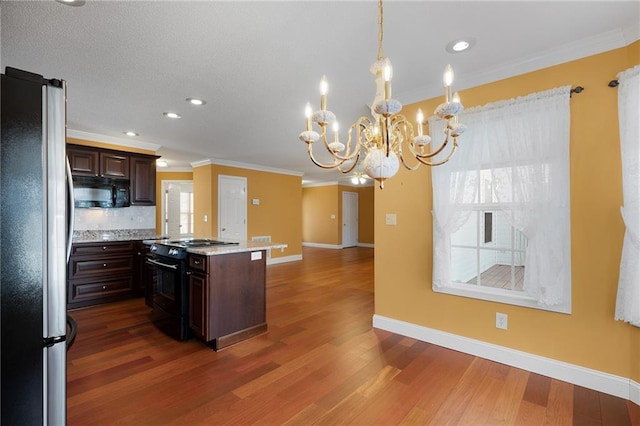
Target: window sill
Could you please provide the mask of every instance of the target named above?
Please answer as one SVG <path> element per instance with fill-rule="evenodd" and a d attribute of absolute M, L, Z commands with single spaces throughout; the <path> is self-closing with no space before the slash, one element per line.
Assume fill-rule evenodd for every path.
<path fill-rule="evenodd" d="M 510 290 L 506 290 L 483 287 L 476 287 L 465 284 L 458 284 L 454 283 L 451 287 L 441 287 L 439 288 L 433 287 L 433 292 L 482 300 L 525 307 L 559 313 L 571 314 L 571 310 L 570 301 L 565 304 L 553 306 L 541 306 L 532 298 L 522 293 L 514 292 Z"/>

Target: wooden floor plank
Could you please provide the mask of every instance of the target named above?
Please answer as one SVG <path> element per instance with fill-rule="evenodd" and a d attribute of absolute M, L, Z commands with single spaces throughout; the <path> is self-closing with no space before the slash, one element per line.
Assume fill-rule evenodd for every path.
<path fill-rule="evenodd" d="M 373 250 L 365 248 L 335 250 L 304 248 L 304 261 L 273 265 L 267 267 L 267 306 L 268 332 L 216 353 L 195 339 L 184 342 L 175 341 L 154 327 L 149 320 L 149 310 L 141 298 L 72 311 L 80 329 L 76 342 L 68 353 L 68 425 L 222 425 L 229 424 L 294 425 L 353 424 L 360 425 L 471 424 L 504 425 L 593 423 L 600 424 L 638 424 L 640 412 L 633 403 L 448 349 L 370 327 L 373 314 Z"/>

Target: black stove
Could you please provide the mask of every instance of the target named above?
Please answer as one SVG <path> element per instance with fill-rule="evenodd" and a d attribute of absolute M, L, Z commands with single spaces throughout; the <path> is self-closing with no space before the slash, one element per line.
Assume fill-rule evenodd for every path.
<path fill-rule="evenodd" d="M 238 245 L 238 242 L 229 242 L 206 238 L 204 239 L 190 239 L 168 240 L 158 241 L 151 245 L 150 250 L 153 253 L 159 256 L 163 256 L 175 259 L 185 259 L 187 256 L 187 248 L 195 248 L 221 246 L 230 245 Z"/>

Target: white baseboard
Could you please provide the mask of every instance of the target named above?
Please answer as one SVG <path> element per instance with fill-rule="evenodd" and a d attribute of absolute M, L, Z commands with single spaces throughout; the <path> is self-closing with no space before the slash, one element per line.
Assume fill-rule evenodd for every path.
<path fill-rule="evenodd" d="M 630 397 L 629 399 L 636 404 L 640 406 L 640 383 L 630 380 Z"/>
<path fill-rule="evenodd" d="M 267 265 L 271 265 L 275 264 L 284 263 L 303 260 L 302 259 L 302 254 L 298 254 L 300 255 L 294 255 L 279 257 L 267 259 Z"/>
<path fill-rule="evenodd" d="M 560 380 L 632 401 L 640 406 L 640 385 L 630 379 L 548 358 L 469 338 L 437 330 L 378 315 L 373 315 L 373 327 L 381 329 L 483 358 Z"/>
<path fill-rule="evenodd" d="M 374 244 L 370 243 L 360 243 L 360 242 L 356 245 L 359 247 L 370 248 L 374 248 Z"/>
<path fill-rule="evenodd" d="M 321 248 L 334 249 L 342 249 L 343 247 L 342 245 L 338 245 L 326 244 L 318 243 L 304 242 L 301 244 L 305 247 Z"/>

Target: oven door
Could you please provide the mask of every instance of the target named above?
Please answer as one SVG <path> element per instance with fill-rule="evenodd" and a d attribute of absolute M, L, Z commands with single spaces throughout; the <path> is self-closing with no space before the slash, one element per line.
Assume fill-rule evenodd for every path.
<path fill-rule="evenodd" d="M 146 262 L 151 268 L 153 276 L 152 283 L 152 291 L 150 296 L 151 302 L 154 308 L 159 308 L 170 315 L 179 316 L 183 315 L 182 308 L 183 303 L 182 296 L 184 284 L 183 276 L 184 272 L 183 267 L 184 262 L 177 260 L 152 255 L 146 258 Z"/>
<path fill-rule="evenodd" d="M 149 253 L 146 258 L 146 262 L 151 278 L 147 283 L 146 303 L 152 308 L 151 319 L 156 326 L 167 334 L 181 341 L 188 340 L 192 335 L 189 327 L 188 304 L 188 287 L 186 277 L 186 261 L 169 258 Z"/>

